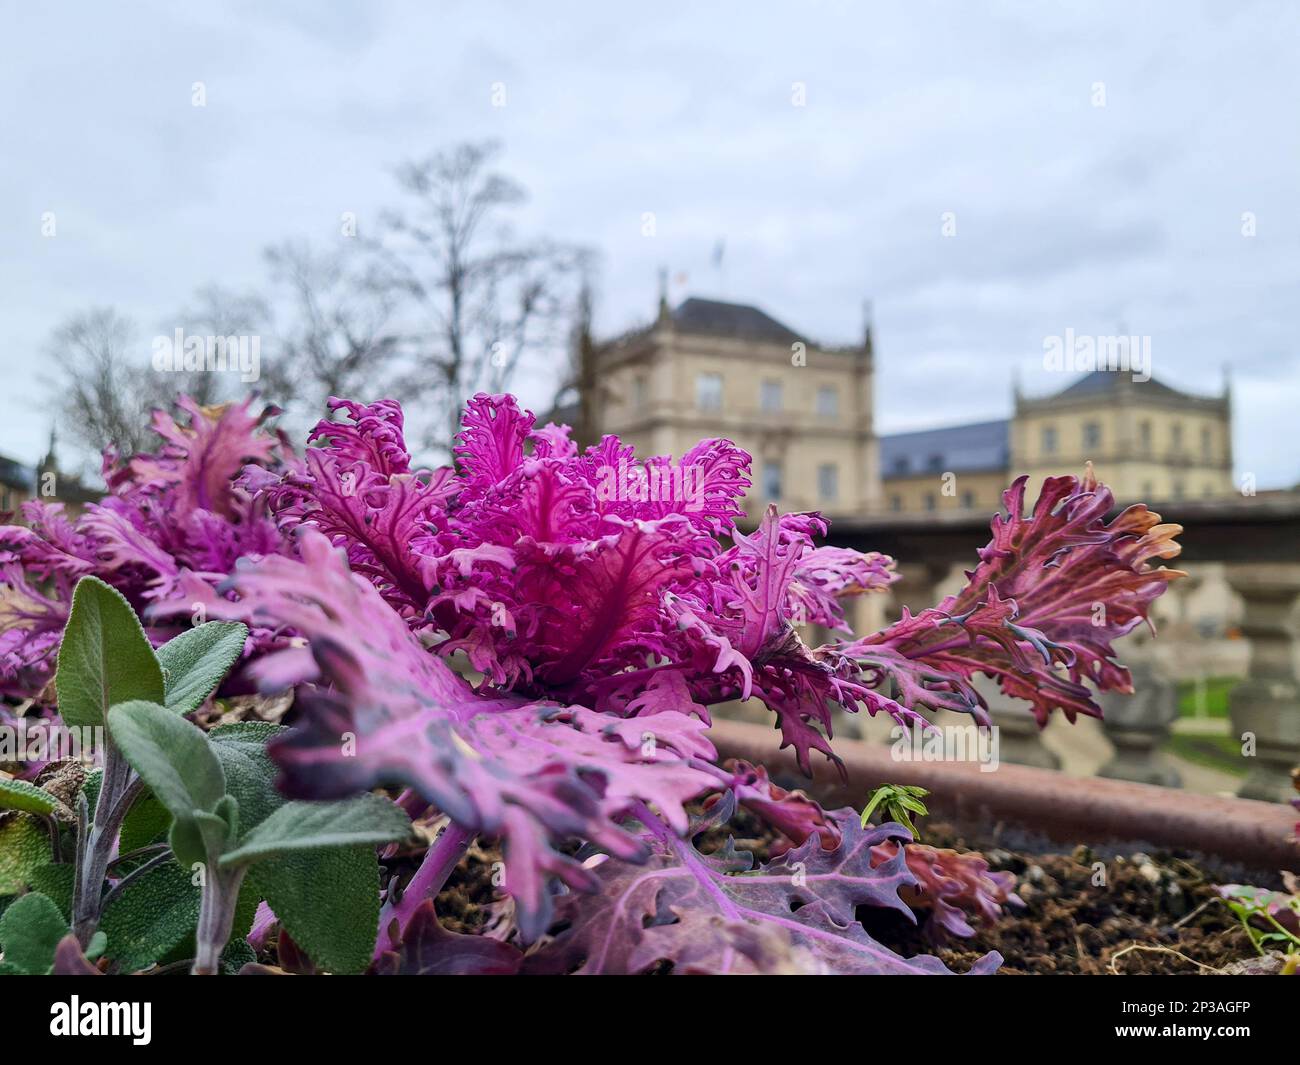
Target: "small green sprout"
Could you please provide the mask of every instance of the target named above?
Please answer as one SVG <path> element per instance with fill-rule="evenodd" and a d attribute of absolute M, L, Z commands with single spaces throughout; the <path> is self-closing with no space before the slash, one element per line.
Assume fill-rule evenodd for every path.
<path fill-rule="evenodd" d="M 929 811 L 921 799 L 928 794 L 927 789 L 917 786 L 884 784 L 874 791 L 861 816 L 861 822 L 864 828 L 878 807 L 885 822 L 894 821 L 904 826 L 911 834 L 914 840 L 919 840 L 919 833 L 909 815 L 927 816 Z"/>

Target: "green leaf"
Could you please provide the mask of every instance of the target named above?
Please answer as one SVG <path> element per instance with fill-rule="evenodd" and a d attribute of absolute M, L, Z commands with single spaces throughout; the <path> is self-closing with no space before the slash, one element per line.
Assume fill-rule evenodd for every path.
<path fill-rule="evenodd" d="M 136 700 L 113 706 L 108 715 L 108 726 L 113 739 L 125 757 L 158 799 L 178 821 L 192 817 L 195 811 L 212 811 L 225 794 L 225 781 L 221 765 L 201 729 L 154 702 Z"/>
<path fill-rule="evenodd" d="M 92 936 L 84 952 L 84 957 L 89 961 L 94 961 L 103 955 L 105 949 L 107 944 L 107 939 L 105 933 L 98 929 Z"/>
<path fill-rule="evenodd" d="M 158 842 L 166 840 L 172 817 L 168 810 L 150 793 L 146 792 L 135 801 L 123 820 L 119 845 L 119 853 L 127 853 Z"/>
<path fill-rule="evenodd" d="M 12 809 L 40 815 L 53 815 L 64 821 L 76 820 L 73 811 L 57 798 L 42 788 L 23 780 L 0 778 L 0 809 Z"/>
<path fill-rule="evenodd" d="M 282 726 L 259 722 L 247 722 L 218 727 L 207 734 L 214 752 L 222 764 L 228 792 L 238 800 L 242 833 L 247 833 L 256 827 L 286 801 L 274 786 L 279 770 L 266 752 L 266 742 L 273 736 L 287 730 Z"/>
<path fill-rule="evenodd" d="M 45 864 L 33 870 L 28 878 L 30 888 L 47 896 L 57 905 L 67 921 L 71 921 L 71 911 L 75 874 L 75 866 L 70 862 Z"/>
<path fill-rule="evenodd" d="M 65 724 L 77 726 L 103 726 L 109 706 L 133 700 L 162 701 L 165 692 L 161 667 L 131 606 L 120 593 L 96 577 L 82 577 L 74 590 L 70 614 L 58 653 L 55 681 L 59 712 Z"/>
<path fill-rule="evenodd" d="M 106 955 L 118 963 L 125 973 L 146 968 L 162 959 L 197 926 L 202 890 L 192 883 L 192 874 L 172 860 L 153 868 L 132 880 L 110 904 L 102 916 L 100 927 L 107 937 Z"/>
<path fill-rule="evenodd" d="M 197 864 L 213 865 L 234 840 L 231 822 L 217 813 L 195 810 L 190 816 L 174 819 L 170 830 L 168 839 L 172 852 L 183 866 L 190 868 Z M 225 796 L 222 802 L 234 803 L 233 797 Z M 237 808 L 234 815 L 237 821 Z"/>
<path fill-rule="evenodd" d="M 186 631 L 157 649 L 157 656 L 166 674 L 166 708 L 183 715 L 198 709 L 219 684 L 241 654 L 249 630 L 244 624 L 236 622 L 212 621 Z"/>
<path fill-rule="evenodd" d="M 0 825 L 0 896 L 20 893 L 27 889 L 33 871 L 51 862 L 52 854 L 49 834 L 44 825 L 32 816 L 18 813 Z"/>
<path fill-rule="evenodd" d="M 311 957 L 319 968 L 332 973 L 349 974 L 364 972 L 371 960 L 378 932 L 380 871 L 374 846 L 361 846 L 289 853 L 259 863 L 250 868 L 249 879 L 299 946 Z"/>
<path fill-rule="evenodd" d="M 244 965 L 256 962 L 256 953 L 244 938 L 232 935 L 222 952 L 219 959 L 219 965 L 222 975 L 237 975 Z"/>
<path fill-rule="evenodd" d="M 98 797 L 103 777 L 103 768 L 97 767 L 89 772 L 82 787 L 82 792 L 85 796 L 87 801 L 87 807 L 92 816 L 97 807 Z"/>
<path fill-rule="evenodd" d="M 7 908 L 0 918 L 0 945 L 6 963 L 29 975 L 45 975 L 52 969 L 57 944 L 69 930 L 69 925 L 53 901 L 40 893 L 30 893 L 20 898 Z"/>
<path fill-rule="evenodd" d="M 225 869 L 286 853 L 328 847 L 383 843 L 403 838 L 410 832 L 407 816 L 392 801 L 373 795 L 363 795 L 353 799 L 334 802 L 289 802 L 279 808 L 243 838 L 238 847 L 222 856 L 220 866 Z"/>

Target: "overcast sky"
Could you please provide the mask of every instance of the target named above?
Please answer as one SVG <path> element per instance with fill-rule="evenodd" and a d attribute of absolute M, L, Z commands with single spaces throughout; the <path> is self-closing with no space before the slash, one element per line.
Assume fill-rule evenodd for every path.
<path fill-rule="evenodd" d="M 600 252 L 598 326 L 608 333 L 647 319 L 654 310 L 658 267 L 688 278 L 672 292 L 753 302 L 807 335 L 838 343 L 859 338 L 863 298 L 875 301 L 878 427 L 886 431 L 1007 415 L 1013 367 L 1034 393 L 1068 383 L 1042 369 L 1045 336 L 1126 332 L 1151 337 L 1155 376 L 1183 389 L 1217 392 L 1229 367 L 1236 401 L 1236 467 L 1269 488 L 1300 481 L 1300 453 L 1293 430 L 1300 401 L 1300 220 L 1295 203 L 1300 184 L 1300 5 L 1289 3 L 940 4 L 854 3 L 614 4 L 370 3 L 44 4 L 3 0 L 0 34 L 0 453 L 35 462 L 50 431 L 49 398 L 40 385 L 43 341 L 60 318 L 91 305 L 116 305 L 152 334 L 206 282 L 241 288 L 263 284 L 262 247 L 285 236 L 337 241 L 341 211 L 366 219 L 394 197 L 389 171 L 397 162 L 467 138 L 500 137 L 503 167 L 531 190 L 523 228 L 591 245 Z M 44 213 L 55 212 L 57 237 L 41 236 Z M 190 105 L 194 82 L 205 83 L 207 106 Z M 543 384 L 531 381 L 524 398 L 544 403 Z M 492 106 L 493 83 L 505 85 L 506 107 Z M 655 236 L 642 236 L 644 213 L 655 213 Z M 717 241 L 726 241 L 721 270 L 711 263 Z"/>

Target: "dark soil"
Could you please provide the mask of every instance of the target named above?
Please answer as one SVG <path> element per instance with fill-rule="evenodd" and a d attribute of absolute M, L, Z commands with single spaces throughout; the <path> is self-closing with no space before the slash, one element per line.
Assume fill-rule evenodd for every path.
<path fill-rule="evenodd" d="M 1081 847 L 1067 853 L 990 846 L 979 848 L 993 869 L 1014 872 L 1024 908 L 1008 908 L 1002 919 L 991 927 L 980 927 L 972 940 L 951 941 L 936 952 L 951 968 L 963 972 L 984 953 L 993 949 L 1004 955 L 1000 975 L 1051 974 L 1206 974 L 1257 955 L 1248 937 L 1212 887 L 1237 878 L 1209 873 L 1192 856 L 1155 850 L 1100 855 Z M 871 933 L 900 953 L 911 954 L 928 949 L 924 935 L 899 915 L 877 909 L 858 913 Z M 950 825 L 926 825 L 923 839 L 935 845 L 972 849 Z"/>
<path fill-rule="evenodd" d="M 934 952 L 956 971 L 963 972 L 988 950 L 1003 954 L 1002 975 L 1049 974 L 1205 974 L 1257 957 L 1249 939 L 1212 889 L 1215 883 L 1248 882 L 1267 887 L 1281 887 L 1276 876 L 1222 866 L 1202 856 L 1147 848 L 1068 849 L 1043 840 L 996 830 L 978 839 L 942 822 L 922 823 L 922 840 L 935 846 L 981 851 L 993 869 L 1014 872 L 1024 908 L 1008 910 L 996 925 L 978 928 L 975 938 L 936 944 L 927 940 L 924 927 L 911 925 L 901 914 L 863 906 L 857 915 L 875 938 L 904 956 Z M 492 919 L 502 894 L 491 883 L 501 854 L 491 846 L 475 846 L 436 899 L 441 923 L 454 931 L 473 932 Z M 738 848 L 753 851 L 757 860 L 767 860 L 775 837 L 756 819 L 742 812 L 727 827 L 698 841 L 707 852 L 733 834 Z M 390 869 L 406 864 L 400 858 Z"/>

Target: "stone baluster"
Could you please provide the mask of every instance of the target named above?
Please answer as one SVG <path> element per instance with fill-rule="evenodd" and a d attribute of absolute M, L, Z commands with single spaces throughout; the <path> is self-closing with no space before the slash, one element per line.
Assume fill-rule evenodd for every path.
<path fill-rule="evenodd" d="M 1292 615 L 1300 592 L 1300 566 L 1265 563 L 1230 564 L 1225 575 L 1230 585 L 1245 601 L 1241 630 L 1251 643 L 1247 678 L 1233 690 L 1228 701 L 1234 734 L 1246 745 L 1253 740 L 1255 757 L 1248 759 L 1249 771 L 1238 793 L 1241 797 L 1282 802 L 1296 795 L 1290 781 L 1290 771 L 1300 763 L 1300 685 L 1296 671 L 1297 636 Z"/>
<path fill-rule="evenodd" d="M 1181 785 L 1180 774 L 1161 750 L 1178 715 L 1176 686 L 1162 675 L 1151 660 L 1138 660 L 1130 667 L 1134 690 L 1132 695 L 1109 692 L 1100 693 L 1098 700 L 1104 712 L 1103 730 L 1115 749 L 1112 757 L 1098 772 L 1098 776 L 1173 787 Z"/>
<path fill-rule="evenodd" d="M 1005 696 L 995 681 L 978 673 L 971 682 L 988 704 L 993 723 L 998 729 L 1000 759 L 1012 763 L 1047 769 L 1059 769 L 1061 764 L 1059 756 L 1044 745 L 1040 729 L 1027 702 Z"/>

